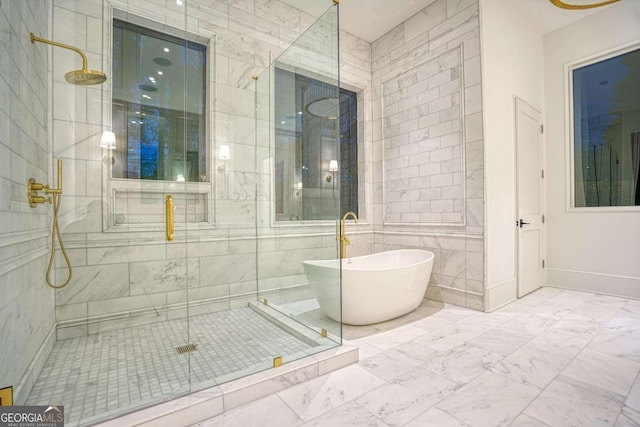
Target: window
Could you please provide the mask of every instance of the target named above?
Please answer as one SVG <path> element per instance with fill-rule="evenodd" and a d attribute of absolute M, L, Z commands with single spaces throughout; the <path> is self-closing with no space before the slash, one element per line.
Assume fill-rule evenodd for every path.
<path fill-rule="evenodd" d="M 113 127 L 118 143 L 114 156 L 112 172 L 114 178 L 196 182 L 209 180 L 207 156 L 205 107 L 206 103 L 206 45 L 187 40 L 120 20 L 113 19 L 113 96 L 112 109 Z"/>
<path fill-rule="evenodd" d="M 634 50 L 629 52 L 577 68 L 572 69 L 574 137 L 573 145 L 574 177 L 574 207 L 633 206 L 640 206 L 640 50 Z"/>
<path fill-rule="evenodd" d="M 275 145 L 274 169 L 275 173 L 275 212 L 277 221 L 320 220 L 335 219 L 339 205 L 341 214 L 352 211 L 358 215 L 358 146 L 357 93 L 344 89 L 337 90 L 335 85 L 283 69 L 275 69 L 275 107 L 274 111 Z"/>

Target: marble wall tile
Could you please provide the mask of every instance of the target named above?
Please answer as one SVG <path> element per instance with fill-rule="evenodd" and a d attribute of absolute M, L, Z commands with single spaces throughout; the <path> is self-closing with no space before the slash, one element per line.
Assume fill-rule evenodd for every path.
<path fill-rule="evenodd" d="M 202 257 L 200 260 L 200 286 L 209 286 L 247 281 L 256 279 L 256 269 L 255 258 L 240 254 L 233 254 L 229 255 L 222 255 L 210 257 Z"/>
<path fill-rule="evenodd" d="M 67 304 L 85 303 L 91 301 L 95 301 L 116 298 L 129 295 L 129 285 L 128 281 L 129 273 L 129 265 L 125 263 L 120 264 L 113 264 L 102 266 L 87 266 L 74 268 L 72 280 L 66 287 L 56 291 L 56 305 L 61 306 Z M 64 270 L 59 274 L 57 274 L 58 281 L 63 280 L 59 277 L 66 277 L 67 272 Z"/>
<path fill-rule="evenodd" d="M 137 295 L 162 292 L 166 292 L 191 287 L 199 286 L 199 259 L 173 259 L 173 260 L 130 263 L 129 281 L 130 285 L 130 295 Z"/>

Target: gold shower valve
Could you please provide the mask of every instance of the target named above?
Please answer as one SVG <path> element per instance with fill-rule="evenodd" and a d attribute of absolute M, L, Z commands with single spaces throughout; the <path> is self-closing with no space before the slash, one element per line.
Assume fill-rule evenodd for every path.
<path fill-rule="evenodd" d="M 52 202 L 52 197 L 47 197 L 39 196 L 39 191 L 45 190 L 45 193 L 48 193 L 47 188 L 49 187 L 37 182 L 33 179 L 34 178 L 30 178 L 28 182 L 28 200 L 30 207 L 35 208 L 37 204 L 49 203 L 50 205 Z"/>

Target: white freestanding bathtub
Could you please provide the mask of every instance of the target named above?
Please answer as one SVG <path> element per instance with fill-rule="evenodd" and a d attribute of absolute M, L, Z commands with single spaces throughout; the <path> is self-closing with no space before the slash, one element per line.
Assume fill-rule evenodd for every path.
<path fill-rule="evenodd" d="M 426 250 L 404 249 L 384 252 L 342 260 L 342 322 L 351 325 L 363 325 L 381 322 L 401 316 L 417 308 L 423 299 L 429 282 L 435 254 Z M 304 270 L 311 287 L 317 298 L 322 312 L 331 319 L 340 321 L 340 289 L 338 282 L 340 271 L 340 259 L 303 261 Z"/>

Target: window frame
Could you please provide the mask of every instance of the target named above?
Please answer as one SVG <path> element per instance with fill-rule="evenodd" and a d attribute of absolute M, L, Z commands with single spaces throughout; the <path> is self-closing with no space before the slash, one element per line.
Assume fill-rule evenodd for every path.
<path fill-rule="evenodd" d="M 214 172 L 215 156 L 214 138 L 215 132 L 215 112 L 212 103 L 216 96 L 215 65 L 216 33 L 212 31 L 206 33 L 189 23 L 183 29 L 159 22 L 146 15 L 143 10 L 125 11 L 109 1 L 105 6 L 103 21 L 103 69 L 112 70 L 113 52 L 113 24 L 115 19 L 131 23 L 138 26 L 146 27 L 154 31 L 197 42 L 206 46 L 205 95 L 205 142 L 207 146 L 207 157 L 206 161 L 209 178 L 208 182 L 180 182 L 123 178 L 113 178 L 110 165 L 102 163 L 102 198 L 103 202 L 102 225 L 102 232 L 145 232 L 158 229 L 158 225 L 164 226 L 164 222 L 118 224 L 116 216 L 116 198 L 119 193 L 138 192 L 149 194 L 165 194 L 169 192 L 175 194 L 205 196 L 205 220 L 200 222 L 176 223 L 176 230 L 189 229 L 215 229 L 216 188 L 219 184 Z M 112 125 L 113 91 L 111 78 L 102 87 L 103 99 L 101 128 L 106 129 Z"/>
<path fill-rule="evenodd" d="M 576 195 L 575 168 L 575 151 L 574 96 L 574 90 L 573 73 L 576 69 L 595 64 L 640 49 L 640 42 L 635 41 L 612 49 L 608 49 L 581 59 L 565 64 L 565 98 L 566 102 L 565 121 L 565 152 L 566 157 L 565 161 L 566 185 L 566 211 L 572 213 L 604 213 L 627 212 L 640 212 L 640 205 L 632 206 L 588 206 L 582 207 L 576 206 L 575 199 Z"/>

